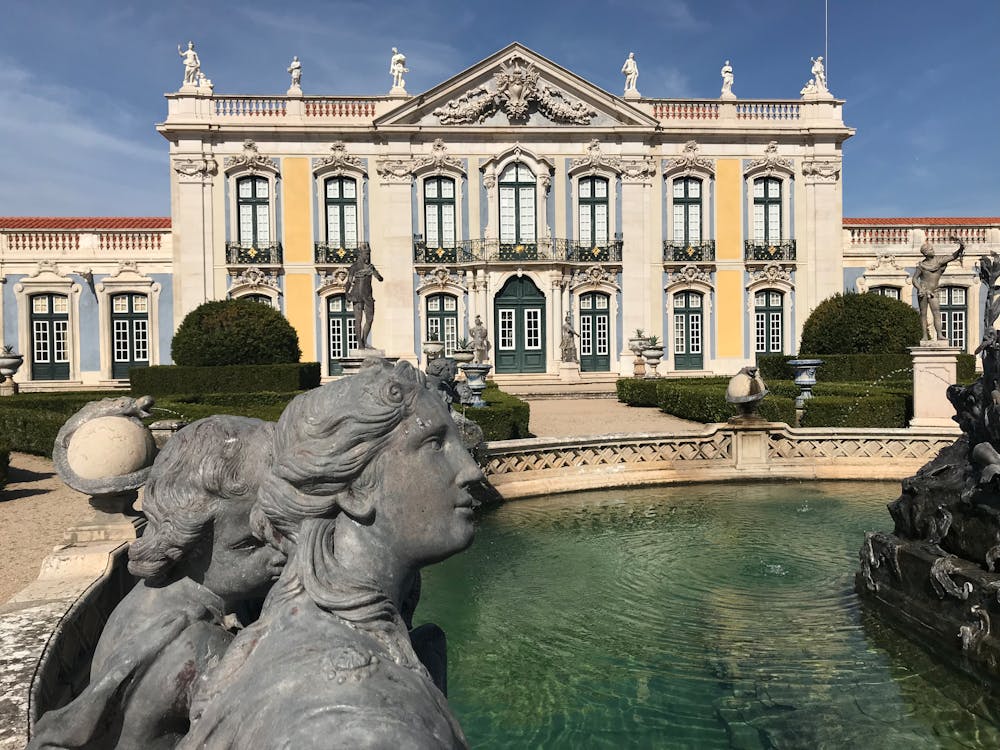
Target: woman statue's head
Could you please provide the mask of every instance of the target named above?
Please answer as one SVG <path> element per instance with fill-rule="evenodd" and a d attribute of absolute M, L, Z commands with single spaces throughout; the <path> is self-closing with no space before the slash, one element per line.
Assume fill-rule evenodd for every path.
<path fill-rule="evenodd" d="M 155 583 L 188 575 L 227 601 L 262 596 L 280 572 L 284 556 L 263 544 L 251 531 L 249 516 L 262 479 L 269 469 L 273 425 L 261 420 L 235 416 L 217 415 L 191 423 L 171 438 L 157 456 L 144 490 L 143 509 L 148 520 L 145 532 L 129 549 L 129 572 Z"/>

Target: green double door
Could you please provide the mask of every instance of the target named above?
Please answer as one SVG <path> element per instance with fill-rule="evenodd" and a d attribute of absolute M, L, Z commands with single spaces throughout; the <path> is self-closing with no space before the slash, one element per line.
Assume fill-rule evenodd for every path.
<path fill-rule="evenodd" d="M 597 292 L 583 293 L 579 299 L 579 318 L 580 324 L 579 355 L 580 369 L 584 372 L 602 372 L 610 370 L 610 320 L 609 311 L 610 299 L 609 295 Z"/>
<path fill-rule="evenodd" d="M 703 294 L 691 291 L 685 291 L 673 294 L 674 364 L 676 370 L 702 370 L 704 365 L 703 348 Z"/>
<path fill-rule="evenodd" d="M 545 314 L 546 310 L 545 297 L 529 278 L 523 277 L 511 277 L 494 299 L 495 311 L 495 372 L 500 373 L 540 373 L 546 371 L 545 340 Z"/>

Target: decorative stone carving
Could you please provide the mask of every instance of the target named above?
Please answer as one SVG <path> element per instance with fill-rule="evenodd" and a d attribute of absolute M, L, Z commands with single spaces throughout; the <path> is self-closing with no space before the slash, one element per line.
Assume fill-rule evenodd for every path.
<path fill-rule="evenodd" d="M 348 278 L 348 271 L 344 268 L 338 268 L 333 270 L 329 270 L 324 273 L 319 287 L 316 293 L 325 293 L 333 290 L 343 292 L 346 287 Z"/>
<path fill-rule="evenodd" d="M 347 168 L 360 171 L 362 168 L 362 162 L 361 158 L 348 154 L 344 142 L 340 141 L 336 141 L 329 146 L 331 153 L 327 156 L 315 160 L 313 165 L 315 169 L 321 169 L 335 171 L 339 169 Z"/>
<path fill-rule="evenodd" d="M 690 174 L 694 170 L 703 170 L 711 173 L 714 169 L 714 164 L 713 160 L 698 155 L 700 146 L 695 140 L 690 140 L 685 143 L 683 150 L 682 155 L 678 157 L 667 159 L 664 166 L 665 172 L 679 171 L 685 176 Z"/>
<path fill-rule="evenodd" d="M 962 600 L 967 600 L 973 589 L 973 585 L 966 580 L 960 587 L 952 580 L 951 575 L 959 570 L 955 562 L 959 559 L 954 555 L 944 555 L 935 560 L 930 571 L 930 577 L 931 583 L 939 598 L 943 598 L 947 595 Z"/>
<path fill-rule="evenodd" d="M 448 168 L 464 172 L 462 160 L 447 154 L 447 147 L 441 138 L 436 138 L 432 144 L 432 151 L 431 155 L 418 156 L 413 161 L 412 171 L 432 170 L 435 174 L 439 174 L 444 170 Z"/>
<path fill-rule="evenodd" d="M 418 293 L 428 288 L 443 289 L 450 286 L 459 288 L 464 291 L 467 291 L 464 273 L 460 274 L 449 269 L 445 266 L 438 266 L 429 270 L 420 278 L 420 282 L 417 287 Z"/>
<path fill-rule="evenodd" d="M 412 176 L 414 163 L 412 160 L 388 159 L 381 159 L 376 162 L 376 170 L 383 183 L 408 183 L 412 180 Z"/>
<path fill-rule="evenodd" d="M 582 157 L 578 157 L 571 160 L 569 171 L 572 172 L 582 169 L 590 168 L 591 172 L 602 166 L 616 172 L 620 172 L 621 168 L 621 158 L 607 156 L 602 153 L 600 141 L 595 138 L 590 141 L 587 147 L 588 156 Z"/>
<path fill-rule="evenodd" d="M 177 174 L 180 182 L 199 182 L 208 180 L 217 174 L 218 168 L 216 160 L 211 157 L 194 158 L 174 158 L 171 163 L 172 167 Z"/>
<path fill-rule="evenodd" d="M 231 290 L 242 287 L 266 287 L 277 290 L 280 289 L 276 273 L 268 273 L 257 267 L 252 266 L 247 268 L 241 269 L 234 275 L 231 286 Z"/>
<path fill-rule="evenodd" d="M 638 159 L 623 159 L 621 162 L 621 172 L 623 179 L 634 182 L 650 183 L 656 174 L 656 167 L 652 158 L 646 157 Z"/>
<path fill-rule="evenodd" d="M 518 55 L 514 55 L 500 63 L 500 70 L 495 73 L 491 83 L 473 88 L 433 111 L 441 124 L 458 124 L 481 123 L 498 111 L 503 110 L 512 123 L 526 123 L 532 105 L 553 122 L 587 125 L 597 114 L 583 103 L 572 99 L 564 92 L 541 81 L 535 65 Z"/>
<path fill-rule="evenodd" d="M 776 141 L 770 141 L 765 149 L 765 155 L 751 160 L 748 165 L 747 172 L 756 171 L 760 171 L 769 176 L 776 172 L 784 172 L 788 173 L 792 172 L 792 164 L 791 160 L 778 156 L 778 145 Z"/>
<path fill-rule="evenodd" d="M 711 272 L 692 264 L 689 264 L 675 271 L 668 276 L 668 286 L 672 286 L 678 284 L 690 284 L 695 282 L 699 282 L 707 284 L 711 284 Z"/>
<path fill-rule="evenodd" d="M 254 173 L 261 171 L 278 173 L 278 164 L 277 160 L 261 154 L 255 142 L 249 138 L 243 141 L 243 151 L 241 155 L 226 157 L 224 161 L 224 166 L 226 170 L 242 169 Z"/>
<path fill-rule="evenodd" d="M 962 625 L 959 630 L 958 636 L 961 642 L 962 650 L 966 651 L 977 646 L 990 635 L 990 619 L 987 611 L 981 605 L 975 604 L 970 609 L 970 614 L 974 616 L 975 620 L 971 623 Z"/>
<path fill-rule="evenodd" d="M 588 268 L 576 271 L 570 278 L 569 287 L 572 291 L 584 285 L 599 285 L 607 287 L 609 286 L 617 290 L 619 289 L 616 278 L 616 272 L 608 268 L 598 265 L 593 265 Z"/>
<path fill-rule="evenodd" d="M 750 283 L 762 281 L 773 282 L 782 282 L 791 283 L 791 273 L 776 263 L 771 263 L 761 269 L 755 270 L 750 275 Z"/>
<path fill-rule="evenodd" d="M 821 160 L 817 159 L 803 162 L 802 167 L 802 173 L 807 184 L 822 183 L 836 183 L 839 178 L 841 170 L 841 162 L 838 160 Z"/>

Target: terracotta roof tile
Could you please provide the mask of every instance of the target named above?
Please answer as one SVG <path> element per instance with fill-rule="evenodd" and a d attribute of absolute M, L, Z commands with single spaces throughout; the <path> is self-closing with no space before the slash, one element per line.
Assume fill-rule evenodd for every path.
<path fill-rule="evenodd" d="M 975 226 L 1000 224 L 1000 217 L 902 217 L 880 218 L 850 218 L 844 217 L 842 221 L 844 226 L 883 226 L 888 225 L 899 226 Z"/>
<path fill-rule="evenodd" d="M 0 229 L 45 230 L 75 230 L 79 231 L 94 230 L 134 230 L 171 229 L 171 217 L 0 217 Z"/>

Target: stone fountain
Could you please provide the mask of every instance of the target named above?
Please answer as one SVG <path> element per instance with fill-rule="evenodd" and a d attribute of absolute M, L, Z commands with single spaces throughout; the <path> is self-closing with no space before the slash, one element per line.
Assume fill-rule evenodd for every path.
<path fill-rule="evenodd" d="M 976 351 L 983 359 L 983 376 L 969 386 L 951 385 L 947 392 L 963 435 L 903 483 L 901 496 L 887 506 L 895 525 L 892 533 L 868 532 L 860 552 L 860 567 L 854 583 L 863 600 L 877 612 L 899 625 L 902 630 L 934 649 L 950 655 L 961 666 L 1000 677 L 1000 641 L 991 622 L 1000 615 L 1000 443 L 1000 333 L 994 326 L 1000 313 L 1000 256 L 994 253 L 981 259 L 978 273 L 988 291 L 984 315 L 984 339 Z"/>

